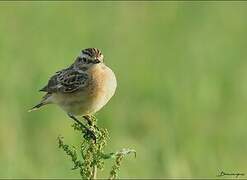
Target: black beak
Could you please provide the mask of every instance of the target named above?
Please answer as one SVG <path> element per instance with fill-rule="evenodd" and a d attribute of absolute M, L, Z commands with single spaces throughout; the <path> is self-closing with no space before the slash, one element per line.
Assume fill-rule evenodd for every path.
<path fill-rule="evenodd" d="M 101 61 L 97 59 L 95 59 L 93 63 L 96 64 L 100 63 Z"/>

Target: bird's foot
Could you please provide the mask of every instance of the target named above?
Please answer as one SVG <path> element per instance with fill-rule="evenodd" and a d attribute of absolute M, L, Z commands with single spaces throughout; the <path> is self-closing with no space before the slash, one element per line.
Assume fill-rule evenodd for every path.
<path fill-rule="evenodd" d="M 93 139 L 94 141 L 95 142 L 96 142 L 96 138 L 97 139 L 94 131 L 90 128 L 85 125 L 75 117 L 72 115 L 68 113 L 68 116 L 72 119 L 82 128 L 83 128 L 84 132 L 84 136 L 82 136 L 86 139 Z"/>
<path fill-rule="evenodd" d="M 96 125 L 96 120 L 98 120 L 94 117 L 96 116 L 90 115 L 84 115 L 83 118 L 87 121 L 89 126 L 94 127 L 98 132 L 99 130 L 99 129 Z"/>

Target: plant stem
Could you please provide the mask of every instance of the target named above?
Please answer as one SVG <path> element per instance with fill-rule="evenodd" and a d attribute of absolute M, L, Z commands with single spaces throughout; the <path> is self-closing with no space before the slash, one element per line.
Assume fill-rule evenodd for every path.
<path fill-rule="evenodd" d="M 92 179 L 96 179 L 97 177 L 97 166 L 96 164 L 93 168 L 93 174 Z"/>
<path fill-rule="evenodd" d="M 69 116 L 77 122 L 72 125 L 75 131 L 79 131 L 82 138 L 79 150 L 74 147 L 75 146 L 65 144 L 63 141 L 63 137 L 59 136 L 58 139 L 59 148 L 62 148 L 68 156 L 70 156 L 73 163 L 74 164 L 72 170 L 79 170 L 82 179 L 86 179 L 95 180 L 97 179 L 97 173 L 98 169 L 102 170 L 104 166 L 104 160 L 109 159 L 115 159 L 115 161 L 110 172 L 110 176 L 109 179 L 116 179 L 117 177 L 121 162 L 125 155 L 132 153 L 136 155 L 135 151 L 131 149 L 125 148 L 115 153 L 104 153 L 103 149 L 106 145 L 109 138 L 107 130 L 103 128 L 99 128 L 96 124 L 96 118 L 94 118 L 89 128 L 83 124 L 73 116 Z M 77 151 L 80 151 L 80 156 L 78 155 Z M 97 137 L 97 142 L 96 140 Z"/>

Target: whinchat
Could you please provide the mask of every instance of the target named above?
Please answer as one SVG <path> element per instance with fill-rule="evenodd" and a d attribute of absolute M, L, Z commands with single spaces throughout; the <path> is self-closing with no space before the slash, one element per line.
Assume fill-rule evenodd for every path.
<path fill-rule="evenodd" d="M 111 98 L 114 94 L 117 86 L 116 78 L 114 72 L 108 67 L 104 64 L 103 59 L 103 55 L 98 48 L 88 48 L 81 51 L 79 55 L 75 60 L 74 63 L 67 68 L 56 72 L 49 80 L 47 85 L 40 90 L 41 91 L 46 92 L 40 103 L 33 107 L 30 111 L 35 110 L 45 105 L 50 104 L 56 104 L 62 108 L 70 117 L 80 123 L 74 116 L 82 116 L 88 120 L 88 116 L 89 117 L 101 109 Z"/>

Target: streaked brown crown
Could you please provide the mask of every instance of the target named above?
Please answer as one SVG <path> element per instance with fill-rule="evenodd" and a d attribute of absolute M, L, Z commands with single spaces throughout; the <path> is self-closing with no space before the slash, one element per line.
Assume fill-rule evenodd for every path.
<path fill-rule="evenodd" d="M 100 50 L 96 48 L 89 48 L 82 50 L 82 53 L 87 55 L 92 58 L 98 58 L 102 56 L 102 54 Z"/>

